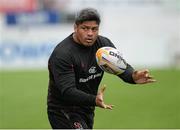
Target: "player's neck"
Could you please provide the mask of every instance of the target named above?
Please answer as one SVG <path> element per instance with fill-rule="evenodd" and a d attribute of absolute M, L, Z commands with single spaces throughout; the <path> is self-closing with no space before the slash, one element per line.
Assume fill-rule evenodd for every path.
<path fill-rule="evenodd" d="M 76 43 L 81 44 L 77 37 L 75 33 L 73 33 L 73 39 Z"/>

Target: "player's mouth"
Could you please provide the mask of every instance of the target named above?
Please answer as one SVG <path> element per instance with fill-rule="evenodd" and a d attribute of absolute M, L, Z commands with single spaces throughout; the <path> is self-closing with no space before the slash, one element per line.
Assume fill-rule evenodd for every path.
<path fill-rule="evenodd" d="M 85 39 L 87 43 L 92 43 L 93 42 L 93 38 L 89 38 Z"/>

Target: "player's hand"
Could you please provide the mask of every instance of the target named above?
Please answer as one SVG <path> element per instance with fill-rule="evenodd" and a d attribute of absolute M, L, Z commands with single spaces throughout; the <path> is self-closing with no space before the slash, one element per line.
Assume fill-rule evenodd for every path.
<path fill-rule="evenodd" d="M 150 77 L 149 70 L 145 69 L 146 70 L 142 70 L 134 71 L 132 75 L 134 82 L 138 84 L 142 84 L 151 83 L 156 81 L 151 75 Z"/>
<path fill-rule="evenodd" d="M 112 110 L 113 109 L 113 105 L 108 105 L 104 103 L 103 97 L 105 89 L 106 88 L 104 84 L 103 87 L 101 87 L 96 97 L 96 105 L 101 108 L 107 109 L 111 109 Z"/>

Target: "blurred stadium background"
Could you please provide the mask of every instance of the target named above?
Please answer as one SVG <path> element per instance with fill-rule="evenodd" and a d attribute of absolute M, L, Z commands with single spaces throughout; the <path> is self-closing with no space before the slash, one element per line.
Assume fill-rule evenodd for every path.
<path fill-rule="evenodd" d="M 38 128 L 43 129 L 50 128 L 47 118 L 46 111 L 46 103 L 48 79 L 47 62 L 49 56 L 55 46 L 68 35 L 73 32 L 73 23 L 76 11 L 86 7 L 94 7 L 101 13 L 102 21 L 100 28 L 100 34 L 106 36 L 112 40 L 119 50 L 121 50 L 125 59 L 136 68 L 149 68 L 153 75 L 158 81 L 158 83 L 139 86 L 127 85 L 114 76 L 106 74 L 102 82 L 108 85 L 105 95 L 105 102 L 114 104 L 115 107 L 113 111 L 104 110 L 97 108 L 94 128 L 136 128 L 150 129 L 154 128 L 159 129 L 169 129 L 180 128 L 180 49 L 180 0 L 0 0 L 0 129 L 23 128 L 23 129 Z"/>

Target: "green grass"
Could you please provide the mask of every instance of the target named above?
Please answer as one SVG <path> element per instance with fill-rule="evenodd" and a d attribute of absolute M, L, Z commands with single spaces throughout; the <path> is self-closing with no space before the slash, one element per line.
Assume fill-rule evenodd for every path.
<path fill-rule="evenodd" d="M 106 74 L 101 84 L 106 84 L 107 86 L 105 93 L 105 102 L 115 105 L 114 110 L 106 110 L 98 108 L 97 107 L 96 112 L 94 128 L 121 128 L 125 129 L 138 128 L 148 129 L 149 128 L 153 129 L 154 128 L 158 129 L 162 128 L 167 129 L 180 128 L 180 70 L 170 69 L 168 70 L 153 70 L 152 75 L 157 79 L 157 83 L 142 85 L 130 85 L 123 82 L 117 77 L 112 75 Z M 0 128 L 40 128 L 42 129 L 50 127 L 47 117 L 46 110 L 46 105 L 48 77 L 48 71 L 16 71 L 12 72 L 8 71 L 1 71 L 0 74 Z"/>
<path fill-rule="evenodd" d="M 50 128 L 47 118 L 46 109 L 47 86 L 48 82 L 48 73 L 45 71 L 22 71 L 18 72 L 1 72 L 0 75 L 0 92 L 1 90 L 0 97 L 0 128 Z"/>

